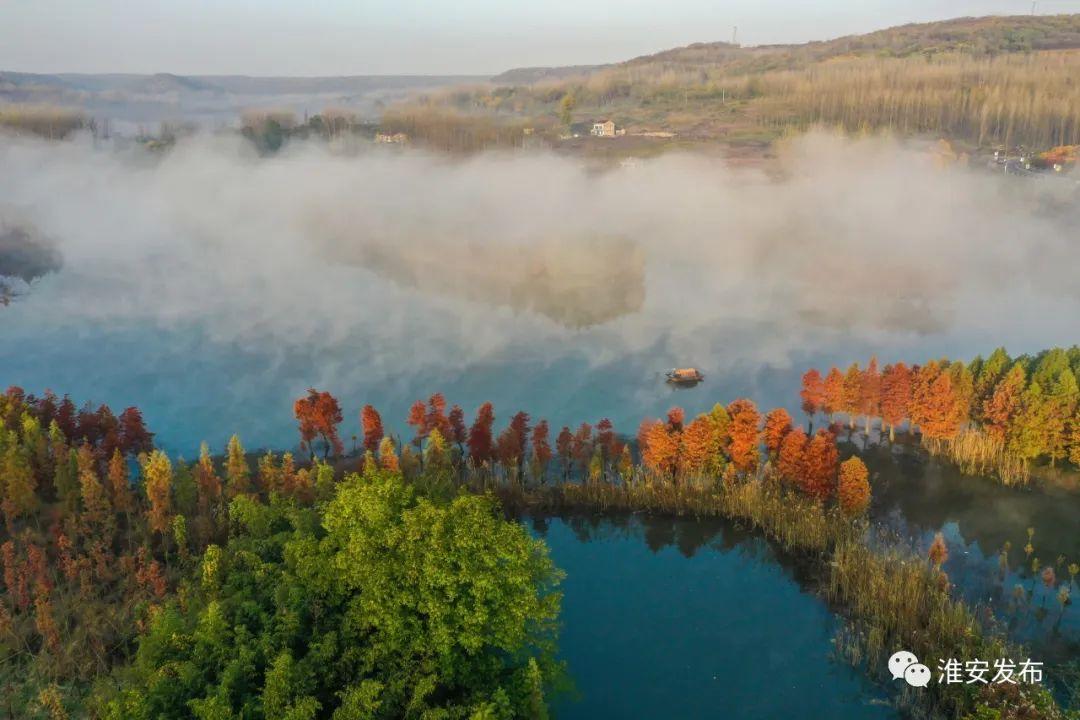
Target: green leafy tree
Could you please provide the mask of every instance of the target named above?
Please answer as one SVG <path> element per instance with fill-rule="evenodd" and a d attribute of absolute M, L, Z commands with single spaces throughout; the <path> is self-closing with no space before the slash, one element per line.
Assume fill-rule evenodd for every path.
<path fill-rule="evenodd" d="M 531 538 L 521 525 L 503 520 L 492 499 L 465 494 L 442 504 L 420 496 L 395 473 L 381 471 L 363 478 L 354 474 L 339 484 L 319 523 L 318 511 L 277 495 L 267 505 L 246 494 L 233 499 L 229 511 L 234 531 L 225 547 L 211 546 L 178 601 L 167 602 L 154 616 L 118 694 L 106 700 L 106 718 L 287 718 L 291 720 L 414 717 L 447 718 L 546 718 L 545 695 L 560 676 L 560 665 L 554 660 L 560 577 L 541 542 Z"/>

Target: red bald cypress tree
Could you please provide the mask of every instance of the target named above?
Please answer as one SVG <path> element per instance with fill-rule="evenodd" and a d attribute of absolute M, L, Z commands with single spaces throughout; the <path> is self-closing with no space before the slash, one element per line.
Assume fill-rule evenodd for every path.
<path fill-rule="evenodd" d="M 529 414 L 522 412 L 518 412 L 513 416 L 507 429 L 500 435 L 496 445 L 496 451 L 500 461 L 508 470 L 512 467 L 516 467 L 520 473 L 523 467 L 529 430 Z"/>
<path fill-rule="evenodd" d="M 294 414 L 299 423 L 299 429 L 303 447 L 314 457 L 313 441 L 317 438 L 322 438 L 324 445 L 324 457 L 342 454 L 343 446 L 336 427 L 343 421 L 342 412 L 337 400 L 328 392 L 320 392 L 312 388 L 308 390 L 308 395 L 295 401 L 294 406 Z"/>
<path fill-rule="evenodd" d="M 857 362 L 851 364 L 844 375 L 842 394 L 842 400 L 841 411 L 848 415 L 849 426 L 852 430 L 855 426 L 856 416 L 860 413 L 862 390 L 862 373 Z"/>
<path fill-rule="evenodd" d="M 764 444 L 769 455 L 774 458 L 778 455 L 783 439 L 792 430 L 793 420 L 785 408 L 777 408 L 772 410 L 766 415 L 763 436 Z"/>
<path fill-rule="evenodd" d="M 800 428 L 796 428 L 785 436 L 781 444 L 777 465 L 778 470 L 782 479 L 791 483 L 797 483 L 803 470 L 806 448 L 809 440 L 807 434 Z"/>
<path fill-rule="evenodd" d="M 584 421 L 573 435 L 572 450 L 573 459 L 583 473 L 587 471 L 589 463 L 593 454 L 594 446 L 592 426 Z"/>
<path fill-rule="evenodd" d="M 799 479 L 799 485 L 806 494 L 820 502 L 828 500 L 835 492 L 837 468 L 839 453 L 834 436 L 829 431 L 819 430 L 808 444 L 804 457 L 803 467 Z"/>
<path fill-rule="evenodd" d="M 1015 363 L 998 383 L 984 405 L 982 413 L 986 432 L 992 437 L 1004 442 L 1008 434 L 1021 410 L 1026 381 L 1026 374 L 1022 363 Z"/>
<path fill-rule="evenodd" d="M 450 421 L 446 415 L 446 411 L 447 401 L 442 393 L 435 393 L 429 398 L 427 410 L 424 420 L 424 434 L 425 436 L 434 430 L 438 430 L 443 439 L 450 438 L 453 433 Z"/>
<path fill-rule="evenodd" d="M 692 477 L 702 476 L 709 467 L 715 453 L 715 445 L 713 425 L 707 415 L 699 415 L 686 426 L 682 439 L 683 445 L 683 466 L 686 473 Z"/>
<path fill-rule="evenodd" d="M 136 407 L 128 407 L 121 414 L 118 421 L 119 431 L 119 447 L 122 453 L 136 455 L 140 453 L 149 452 L 153 449 L 153 435 L 146 427 L 141 411 Z"/>
<path fill-rule="evenodd" d="M 888 427 L 890 442 L 895 441 L 895 428 L 909 416 L 911 400 L 912 387 L 911 370 L 902 362 L 886 367 L 882 377 L 881 390 L 881 416 L 884 424 Z"/>
<path fill-rule="evenodd" d="M 915 365 L 912 370 L 911 399 L 909 416 L 913 425 L 921 428 L 927 417 L 927 413 L 932 401 L 932 392 L 931 388 L 935 379 L 941 374 L 941 367 L 936 361 L 932 361 L 920 367 Z"/>
<path fill-rule="evenodd" d="M 572 464 L 574 435 L 567 426 L 563 426 L 556 439 L 556 451 L 562 464 L 564 481 L 569 479 Z"/>
<path fill-rule="evenodd" d="M 549 440 L 549 423 L 545 420 L 541 420 L 533 427 L 531 440 L 533 473 L 534 477 L 543 483 L 547 474 L 547 469 L 552 458 L 552 451 Z"/>
<path fill-rule="evenodd" d="M 756 470 L 759 459 L 759 436 L 760 414 L 752 401 L 745 399 L 737 399 L 728 406 L 727 411 L 731 419 L 729 453 L 732 462 L 737 471 L 749 474 Z"/>
<path fill-rule="evenodd" d="M 838 368 L 832 367 L 829 371 L 824 382 L 825 397 L 824 410 L 831 423 L 835 414 L 839 412 L 843 412 L 844 400 L 844 376 Z"/>
<path fill-rule="evenodd" d="M 816 414 L 824 409 L 826 405 L 826 398 L 825 383 L 818 369 L 809 369 L 802 377 L 802 387 L 800 393 L 802 409 L 808 418 L 810 428 L 812 428 L 813 419 Z"/>
<path fill-rule="evenodd" d="M 607 418 L 603 418 L 597 423 L 596 430 L 596 445 L 601 448 L 603 459 L 605 463 L 612 462 L 617 458 L 618 449 L 612 421 Z"/>
<path fill-rule="evenodd" d="M 450 426 L 451 433 L 449 439 L 458 445 L 459 449 L 462 449 L 467 439 L 467 429 L 465 425 L 463 409 L 460 406 L 455 404 L 451 409 L 448 417 Z"/>
<path fill-rule="evenodd" d="M 484 402 L 477 411 L 476 418 L 470 430 L 467 443 L 468 443 L 469 457 L 476 467 L 489 462 L 493 459 L 493 443 L 492 430 L 495 419 L 493 405 L 489 402 Z"/>
<path fill-rule="evenodd" d="M 935 440 L 952 440 L 958 432 L 964 415 L 964 406 L 954 389 L 952 379 L 949 373 L 941 372 L 932 382 L 922 408 L 923 414 L 921 428 L 924 438 Z"/>
<path fill-rule="evenodd" d="M 107 474 L 108 486 L 113 507 L 117 512 L 127 516 L 134 510 L 134 499 L 132 495 L 127 463 L 119 449 L 115 449 L 109 461 L 107 468 Z"/>
<path fill-rule="evenodd" d="M 414 429 L 414 437 L 411 443 L 419 448 L 422 444 L 428 432 L 427 419 L 427 408 L 423 401 L 417 399 L 410 408 L 406 421 L 407 424 Z"/>
<path fill-rule="evenodd" d="M 363 406 L 361 413 L 361 424 L 363 436 L 363 445 L 366 451 L 375 453 L 377 451 L 384 435 L 384 430 L 380 414 L 370 403 Z"/>
<path fill-rule="evenodd" d="M 674 431 L 670 426 L 655 420 L 645 428 L 645 445 L 642 451 L 643 463 L 658 474 L 675 482 L 680 469 L 680 439 L 681 431 Z"/>
<path fill-rule="evenodd" d="M 875 355 L 870 360 L 866 369 L 862 372 L 860 388 L 860 411 L 865 419 L 865 434 L 869 436 L 872 424 L 872 419 L 880 415 L 882 377 L 878 367 L 878 362 Z"/>

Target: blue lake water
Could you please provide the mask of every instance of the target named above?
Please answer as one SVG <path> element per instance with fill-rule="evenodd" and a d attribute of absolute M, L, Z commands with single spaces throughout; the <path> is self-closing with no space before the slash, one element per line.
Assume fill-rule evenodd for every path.
<path fill-rule="evenodd" d="M 716 523 L 651 519 L 614 522 L 552 519 L 543 533 L 556 563 L 565 571 L 561 650 L 581 696 L 563 700 L 556 708 L 556 716 L 564 720 L 610 718 L 883 718 L 897 717 L 883 689 L 872 686 L 858 671 L 832 658 L 832 641 L 839 623 L 820 598 L 805 591 L 791 571 L 778 563 L 769 546 L 761 539 L 738 534 Z"/>

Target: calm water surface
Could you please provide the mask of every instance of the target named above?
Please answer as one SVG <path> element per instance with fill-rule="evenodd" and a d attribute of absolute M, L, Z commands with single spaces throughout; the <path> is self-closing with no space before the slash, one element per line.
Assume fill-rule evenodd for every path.
<path fill-rule="evenodd" d="M 623 718 L 894 718 L 897 713 L 887 705 L 886 690 L 872 686 L 858 671 L 832 658 L 832 641 L 839 623 L 820 599 L 806 590 L 795 570 L 781 563 L 769 544 L 720 523 L 649 518 L 594 520 L 571 518 L 533 522 L 548 543 L 554 560 L 565 572 L 561 652 L 577 685 L 578 697 L 564 699 L 556 708 L 559 719 Z"/>

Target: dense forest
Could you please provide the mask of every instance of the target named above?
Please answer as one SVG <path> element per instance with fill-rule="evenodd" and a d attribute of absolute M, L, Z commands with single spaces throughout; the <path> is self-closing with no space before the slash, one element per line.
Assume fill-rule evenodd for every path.
<path fill-rule="evenodd" d="M 249 454 L 235 435 L 219 457 L 205 445 L 194 463 L 162 453 L 137 408 L 78 407 L 67 397 L 28 395 L 13 386 L 0 399 L 0 470 L 2 497 L 0 636 L 1 712 L 9 717 L 196 718 L 546 718 L 548 699 L 567 686 L 565 672 L 556 659 L 560 575 L 542 545 L 505 514 L 579 510 L 724 516 L 746 523 L 812 564 L 826 579 L 822 591 L 861 631 L 851 652 L 873 671 L 896 644 L 940 658 L 1003 654 L 1005 642 L 955 597 L 942 566 L 949 550 L 940 534 L 919 562 L 907 547 L 872 548 L 864 541 L 872 489 L 870 473 L 833 418 L 845 413 L 850 435 L 859 416 L 867 436 L 879 418 L 882 439 L 906 421 L 932 451 L 963 444 L 966 432 L 993 446 L 1000 457 L 1076 461 L 1078 349 L 1073 347 L 1012 359 L 1003 349 L 967 364 L 942 360 L 911 367 L 901 363 L 806 372 L 801 399 L 810 424 L 806 431 L 781 407 L 762 414 L 751 400 L 739 399 L 688 420 L 681 408 L 642 422 L 633 438 L 618 433 L 609 419 L 555 429 L 519 410 L 498 430 L 494 405 L 482 403 L 472 420 L 438 393 L 411 406 L 405 421 L 410 436 L 395 438 L 374 406 L 363 406 L 350 450 L 340 436 L 345 414 L 333 394 L 313 389 L 294 403 L 301 453 Z M 1038 707 L 1037 717 L 1061 717 L 1048 693 L 1036 687 L 971 694 L 940 685 L 918 702 L 953 716 Z M 1031 571 L 1064 606 L 1069 603 L 1077 568 L 1033 563 Z M 831 421 L 813 429 L 820 414 Z"/>
<path fill-rule="evenodd" d="M 559 577 L 542 544 L 497 513 L 493 499 L 475 495 L 432 499 L 391 471 L 340 475 L 322 461 L 297 468 L 290 454 L 251 459 L 234 436 L 224 458 L 213 458 L 205 448 L 195 464 L 172 459 L 152 447 L 152 438 L 135 407 L 116 416 L 106 407 L 76 409 L 68 398 L 26 396 L 14 387 L 0 398 L 0 468 L 5 526 L 0 541 L 4 588 L 0 598 L 0 714 L 12 718 L 336 718 L 426 717 L 461 718 L 546 717 L 545 693 L 560 683 L 561 671 L 554 659 Z"/>
<path fill-rule="evenodd" d="M 914 366 L 900 362 L 880 368 L 875 357 L 863 369 L 854 363 L 844 371 L 833 366 L 825 375 L 813 368 L 802 377 L 801 406 L 811 420 L 822 413 L 831 421 L 837 413 L 847 414 L 852 429 L 860 416 L 865 420 L 865 435 L 869 435 L 875 419 L 893 440 L 897 427 L 908 424 L 931 452 L 946 454 L 971 474 L 996 474 L 1006 483 L 1027 482 L 1032 463 L 1040 460 L 1053 466 L 1065 461 L 1080 467 L 1080 388 L 1076 379 L 1080 370 L 1080 347 L 1056 348 L 1012 359 L 1004 348 L 997 349 L 986 358 L 978 357 L 968 363 L 941 359 Z"/>

